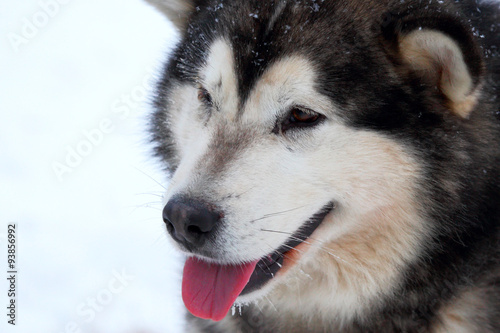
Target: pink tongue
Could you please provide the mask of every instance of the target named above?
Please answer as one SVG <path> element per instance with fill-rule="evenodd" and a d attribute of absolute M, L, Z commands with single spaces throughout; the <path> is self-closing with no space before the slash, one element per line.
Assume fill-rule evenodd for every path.
<path fill-rule="evenodd" d="M 219 321 L 224 318 L 233 304 L 248 282 L 253 272 L 258 261 L 246 264 L 238 265 L 221 265 L 213 264 L 193 258 L 188 258 L 184 266 L 182 286 L 182 295 L 185 305 L 190 312 L 197 317 Z"/>

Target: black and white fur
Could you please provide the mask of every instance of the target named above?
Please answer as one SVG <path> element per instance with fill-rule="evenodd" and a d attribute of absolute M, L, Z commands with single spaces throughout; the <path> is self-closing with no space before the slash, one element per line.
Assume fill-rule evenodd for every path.
<path fill-rule="evenodd" d="M 211 203 L 225 212 L 217 231 L 201 250 L 189 254 L 221 263 L 239 263 L 258 259 L 278 248 L 327 202 L 335 202 L 335 208 L 307 241 L 307 247 L 293 266 L 260 289 L 236 300 L 242 307 L 219 323 L 190 318 L 188 332 L 500 332 L 500 9 L 497 1 L 337 0 L 149 0 L 175 23 L 181 33 L 180 41 L 167 64 L 158 85 L 151 130 L 156 154 L 173 176 L 164 202 L 179 195 Z M 323 116 L 325 120 L 313 127 L 288 129 L 283 127 L 291 109 L 297 106 Z"/>

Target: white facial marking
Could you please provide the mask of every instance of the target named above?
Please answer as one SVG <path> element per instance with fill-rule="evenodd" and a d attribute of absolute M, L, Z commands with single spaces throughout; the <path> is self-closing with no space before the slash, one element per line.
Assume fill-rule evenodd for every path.
<path fill-rule="evenodd" d="M 171 182 L 164 199 L 166 203 L 171 196 L 181 190 L 187 185 L 190 175 L 198 160 L 207 149 L 209 138 L 209 133 L 205 131 L 199 114 L 200 110 L 200 103 L 197 98 L 197 91 L 192 86 L 184 85 L 173 89 L 169 101 L 170 107 L 169 119 L 165 125 L 170 127 L 175 140 L 179 155 L 180 164 L 174 178 Z"/>
<path fill-rule="evenodd" d="M 238 112 L 238 108 L 237 79 L 234 70 L 234 59 L 233 52 L 230 45 L 225 40 L 216 40 L 210 48 L 208 59 L 207 57 L 206 65 L 201 71 L 201 76 L 202 84 L 211 94 L 215 102 L 228 119 L 234 120 Z"/>
<path fill-rule="evenodd" d="M 325 143 L 310 158 L 310 164 L 305 166 L 306 170 L 315 172 L 309 183 L 317 183 L 318 178 L 322 180 L 321 186 L 329 189 L 338 206 L 327 218 L 311 237 L 307 249 L 298 249 L 299 262 L 256 294 L 241 298 L 242 303 L 250 301 L 255 297 L 266 295 L 281 311 L 313 315 L 331 319 L 331 313 L 340 313 L 340 320 L 348 320 L 369 310 L 370 301 L 390 294 L 399 279 L 401 270 L 405 263 L 414 259 L 420 248 L 421 239 L 429 232 L 423 219 L 416 210 L 414 195 L 414 184 L 419 171 L 411 157 L 396 143 L 374 132 L 354 130 L 342 125 L 329 126 L 329 132 L 321 134 Z M 260 306 L 265 307 L 269 300 L 265 298 L 259 301 Z M 301 306 L 297 308 L 296 299 L 302 299 Z M 324 294 L 333 295 L 325 299 Z"/>
<path fill-rule="evenodd" d="M 345 320 L 365 311 L 369 300 L 391 293 L 390 287 L 395 285 L 405 261 L 411 261 L 419 250 L 420 238 L 427 232 L 426 226 L 415 205 L 416 180 L 420 171 L 409 152 L 393 140 L 373 131 L 356 129 L 346 126 L 335 115 L 339 110 L 330 100 L 316 91 L 317 73 L 313 65 L 301 56 L 290 56 L 273 63 L 257 81 L 245 104 L 241 118 L 236 118 L 238 105 L 237 84 L 231 47 L 220 39 L 211 48 L 206 65 L 201 72 L 202 83 L 219 105 L 220 111 L 212 111 L 211 119 L 204 124 L 199 115 L 201 108 L 196 98 L 197 87 L 184 86 L 175 90 L 175 106 L 170 123 L 181 153 L 181 161 L 167 196 L 183 193 L 193 194 L 221 207 L 225 216 L 212 247 L 216 249 L 219 263 L 238 263 L 259 259 L 277 249 L 311 217 L 329 202 L 335 202 L 337 207 L 311 237 L 297 263 L 274 279 L 258 292 L 238 298 L 240 302 L 253 301 L 265 294 L 279 307 L 288 311 L 308 312 L 327 317 L 337 310 Z M 298 105 L 326 115 L 327 119 L 316 127 L 298 130 L 289 134 L 271 133 L 277 117 Z M 214 167 L 212 156 L 221 156 L 218 167 Z M 303 298 L 304 306 L 296 307 L 296 297 Z M 323 298 L 325 293 L 332 294 L 334 298 Z M 259 303 L 266 306 L 266 298 Z"/>
<path fill-rule="evenodd" d="M 308 61 L 301 57 L 293 56 L 282 59 L 271 65 L 257 82 L 250 95 L 245 107 L 242 120 L 245 122 L 255 122 L 262 121 L 273 122 L 278 114 L 286 112 L 293 106 L 300 106 L 308 108 L 314 111 L 326 114 L 330 113 L 333 108 L 331 101 L 324 96 L 318 93 L 314 87 L 317 75 L 315 67 Z"/>

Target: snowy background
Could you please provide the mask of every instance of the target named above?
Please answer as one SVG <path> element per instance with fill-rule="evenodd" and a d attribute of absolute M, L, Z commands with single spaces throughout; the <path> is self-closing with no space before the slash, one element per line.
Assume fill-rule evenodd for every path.
<path fill-rule="evenodd" d="M 141 0 L 0 0 L 0 241 L 0 310 L 0 332 L 53 333 L 85 332 L 98 333 L 169 333 L 181 332 L 183 306 L 180 297 L 181 260 L 166 238 L 161 216 L 161 197 L 167 180 L 149 154 L 145 130 L 146 117 L 150 109 L 148 101 L 151 84 L 177 37 L 170 23 Z M 7 225 L 17 223 L 18 266 L 16 326 L 7 325 Z"/>

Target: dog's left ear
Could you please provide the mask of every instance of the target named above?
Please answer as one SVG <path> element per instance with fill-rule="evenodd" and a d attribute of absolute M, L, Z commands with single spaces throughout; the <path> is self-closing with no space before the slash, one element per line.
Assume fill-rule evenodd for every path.
<path fill-rule="evenodd" d="M 185 28 L 190 15 L 196 9 L 195 0 L 147 0 L 145 1 L 157 8 L 169 18 L 179 30 L 183 31 Z"/>
<path fill-rule="evenodd" d="M 437 17 L 430 17 L 416 13 L 406 17 L 387 20 L 383 26 L 383 33 L 387 43 L 389 42 L 391 56 L 396 63 L 400 72 L 407 74 L 411 73 L 417 76 L 426 84 L 432 87 L 437 87 L 439 93 L 445 98 L 447 106 L 454 114 L 467 119 L 475 106 L 479 96 L 484 70 L 484 62 L 478 45 L 472 33 L 472 28 L 458 18 L 441 15 Z"/>

